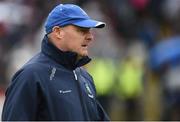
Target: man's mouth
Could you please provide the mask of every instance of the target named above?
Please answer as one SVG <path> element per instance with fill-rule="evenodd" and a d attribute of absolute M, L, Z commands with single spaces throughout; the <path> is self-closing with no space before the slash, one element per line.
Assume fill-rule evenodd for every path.
<path fill-rule="evenodd" d="M 87 44 L 83 44 L 82 47 L 87 47 L 88 45 Z"/>

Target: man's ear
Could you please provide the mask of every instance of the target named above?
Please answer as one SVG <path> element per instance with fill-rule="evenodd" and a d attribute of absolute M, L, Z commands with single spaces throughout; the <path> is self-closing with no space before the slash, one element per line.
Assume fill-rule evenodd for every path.
<path fill-rule="evenodd" d="M 62 38 L 62 29 L 58 26 L 54 26 L 52 30 L 56 36 L 58 38 Z"/>

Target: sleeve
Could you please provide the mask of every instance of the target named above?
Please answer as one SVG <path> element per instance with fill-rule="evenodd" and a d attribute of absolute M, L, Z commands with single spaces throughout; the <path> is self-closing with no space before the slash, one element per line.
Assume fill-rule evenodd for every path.
<path fill-rule="evenodd" d="M 88 76 L 87 80 L 88 78 L 89 80 L 91 85 L 94 91 L 95 99 L 98 111 L 99 117 L 100 117 L 100 121 L 110 121 L 109 117 L 108 116 L 103 108 L 99 102 L 96 98 L 96 90 L 93 78 L 92 77 L 88 72 L 84 72 L 87 74 L 84 76 Z"/>
<path fill-rule="evenodd" d="M 92 89 L 93 89 L 93 93 L 95 97 L 95 100 L 97 107 L 99 118 L 100 120 L 98 121 L 110 121 L 109 117 L 108 116 L 103 108 L 99 102 L 96 98 L 97 97 L 96 94 L 96 90 L 93 78 L 85 69 L 81 68 L 80 70 L 84 70 L 80 72 L 82 73 L 85 78 L 86 76 L 86 80 L 87 78 L 89 82 Z"/>
<path fill-rule="evenodd" d="M 98 112 L 99 112 L 99 115 L 101 119 L 100 121 L 110 121 L 110 118 L 108 116 L 99 102 L 99 101 L 96 100 Z"/>
<path fill-rule="evenodd" d="M 38 104 L 38 86 L 36 80 L 37 80 L 33 72 L 31 71 L 21 71 L 18 73 L 14 76 L 10 85 L 6 91 L 5 98 L 5 100 L 2 113 L 2 121 L 8 121 L 27 120 L 36 120 L 36 116 Z"/>

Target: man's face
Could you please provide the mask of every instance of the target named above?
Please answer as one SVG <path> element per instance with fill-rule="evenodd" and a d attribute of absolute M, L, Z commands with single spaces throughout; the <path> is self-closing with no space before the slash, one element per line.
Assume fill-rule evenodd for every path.
<path fill-rule="evenodd" d="M 88 54 L 88 49 L 89 43 L 93 40 L 93 36 L 91 31 L 90 28 L 83 28 L 72 25 L 67 25 L 69 26 L 66 26 L 62 28 L 63 33 L 62 44 L 63 42 L 63 47 L 66 51 L 70 51 L 75 52 L 80 56 L 87 56 Z"/>

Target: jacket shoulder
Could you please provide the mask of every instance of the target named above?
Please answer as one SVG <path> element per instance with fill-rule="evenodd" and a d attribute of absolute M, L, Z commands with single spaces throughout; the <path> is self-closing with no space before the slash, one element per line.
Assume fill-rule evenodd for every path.
<path fill-rule="evenodd" d="M 85 68 L 81 67 L 77 69 L 80 74 L 84 77 L 88 79 L 92 82 L 94 82 L 92 77 Z"/>
<path fill-rule="evenodd" d="M 12 78 L 12 81 L 16 80 L 17 78 L 20 79 L 18 78 L 23 79 L 30 79 L 35 78 L 35 76 L 41 72 L 42 69 L 43 71 L 43 67 L 41 65 L 43 64 L 37 63 L 30 63 L 26 64 L 15 73 Z"/>

